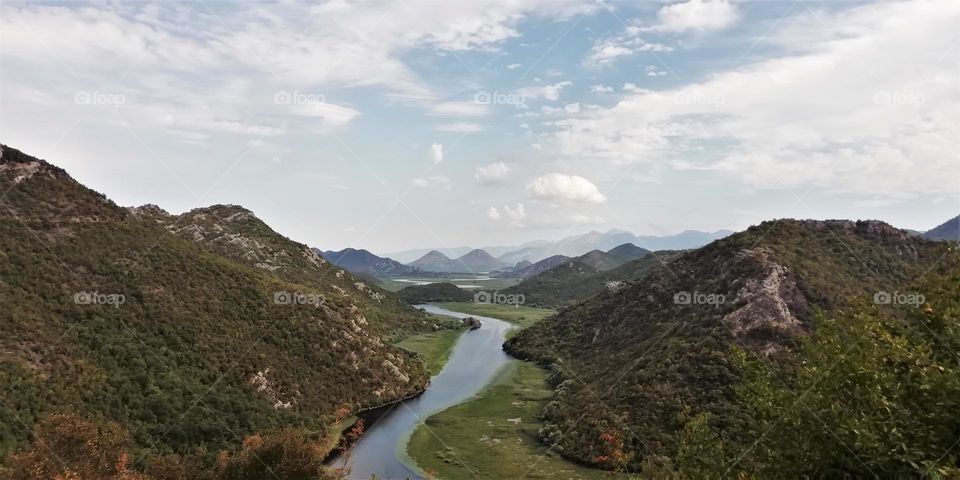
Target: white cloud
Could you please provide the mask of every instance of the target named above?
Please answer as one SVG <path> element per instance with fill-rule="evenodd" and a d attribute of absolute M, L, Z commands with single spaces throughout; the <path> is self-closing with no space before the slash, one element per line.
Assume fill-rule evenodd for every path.
<path fill-rule="evenodd" d="M 735 24 L 739 16 L 735 6 L 728 0 L 689 0 L 685 2 L 668 5 L 661 8 L 657 14 L 660 24 L 654 27 L 653 30 L 672 32 L 701 31 L 708 31 L 724 29 Z"/>
<path fill-rule="evenodd" d="M 651 76 L 654 77 L 659 76 L 663 76 L 667 75 L 667 72 L 659 69 L 656 65 L 647 65 L 644 70 L 647 76 Z"/>
<path fill-rule="evenodd" d="M 581 107 L 579 102 L 575 102 L 575 103 L 566 104 L 564 107 L 564 112 L 572 114 L 579 113 Z"/>
<path fill-rule="evenodd" d="M 464 133 L 473 133 L 483 131 L 483 126 L 475 123 L 461 122 L 456 122 L 454 123 L 440 124 L 433 127 L 434 130 L 447 132 Z"/>
<path fill-rule="evenodd" d="M 565 87 L 572 85 L 572 82 L 568 81 L 563 81 L 555 84 L 549 85 L 542 87 L 541 91 L 544 98 L 551 101 L 555 101 L 559 99 L 561 90 Z"/>
<path fill-rule="evenodd" d="M 490 207 L 487 213 L 489 219 L 496 221 L 502 221 L 511 226 L 517 227 L 521 227 L 525 226 L 526 216 L 524 205 L 519 202 L 515 208 L 511 208 L 508 206 L 502 206 L 502 214 L 496 207 Z"/>
<path fill-rule="evenodd" d="M 436 104 L 430 107 L 429 114 L 436 116 L 461 116 L 478 117 L 488 114 L 490 110 L 488 106 L 483 104 L 471 101 L 448 101 Z"/>
<path fill-rule="evenodd" d="M 613 92 L 613 88 L 608 86 L 601 85 L 597 84 L 599 85 L 592 85 L 589 90 L 593 93 L 609 93 Z"/>
<path fill-rule="evenodd" d="M 511 170 L 509 166 L 502 162 L 499 162 L 475 168 L 475 178 L 479 184 L 496 184 L 501 182 L 506 179 Z"/>
<path fill-rule="evenodd" d="M 647 42 L 639 36 L 642 29 L 635 25 L 630 25 L 619 35 L 599 40 L 595 42 L 583 63 L 587 68 L 596 68 L 609 65 L 621 57 L 632 55 L 638 52 L 668 52 L 673 51 L 672 47 L 663 44 Z"/>
<path fill-rule="evenodd" d="M 506 66 L 506 68 L 510 70 L 516 69 L 522 67 L 522 64 L 517 63 L 513 63 Z"/>
<path fill-rule="evenodd" d="M 518 34 L 515 27 L 528 17 L 564 19 L 598 10 L 575 0 L 536 0 L 524 3 L 505 0 L 477 0 L 458 5 L 427 0 L 388 4 L 329 2 L 311 6 L 295 2 L 257 3 L 232 3 L 213 14 L 200 6 L 174 2 L 124 4 L 115 2 L 37 4 L 4 2 L 0 7 L 0 60 L 5 66 L 1 99 L 9 116 L 48 100 L 51 94 L 60 99 L 81 90 L 96 90 L 127 95 L 123 118 L 125 125 L 135 129 L 154 128 L 183 136 L 213 133 L 255 135 L 320 132 L 348 124 L 362 112 L 337 100 L 337 90 L 374 87 L 391 101 L 403 101 L 440 116 L 480 116 L 486 114 L 485 106 L 449 101 L 409 67 L 403 56 L 417 48 L 432 48 L 442 51 L 491 50 Z M 68 126 L 80 122 L 85 125 L 116 123 L 116 115 L 96 115 L 63 100 L 55 102 L 49 116 L 59 118 Z M 272 92 L 317 89 L 326 96 L 326 101 L 278 106 L 271 97 Z M 29 90 L 45 92 L 46 96 L 29 94 Z"/>
<path fill-rule="evenodd" d="M 444 156 L 443 145 L 438 143 L 433 143 L 430 148 L 429 155 L 430 153 L 430 158 L 434 164 L 440 163 L 444 160 Z"/>
<path fill-rule="evenodd" d="M 422 188 L 435 187 L 442 187 L 450 190 L 450 178 L 443 176 L 429 176 L 427 177 L 420 177 L 412 179 L 411 182 L 414 186 Z"/>
<path fill-rule="evenodd" d="M 595 185 L 581 176 L 552 173 L 537 178 L 528 186 L 528 190 L 534 197 L 549 200 L 565 200 L 590 203 L 603 203 L 608 199 L 600 192 Z"/>
<path fill-rule="evenodd" d="M 832 13 L 803 14 L 789 21 L 770 39 L 788 54 L 714 75 L 703 81 L 659 92 L 629 88 L 635 92 L 609 109 L 590 110 L 587 115 L 559 121 L 555 137 L 561 152 L 574 158 L 609 161 L 614 164 L 668 162 L 676 168 L 719 172 L 754 186 L 772 188 L 814 186 L 833 191 L 887 196 L 892 193 L 937 194 L 956 192 L 956 180 L 960 175 L 955 139 L 960 137 L 960 94 L 957 63 L 944 60 L 954 51 L 956 26 L 960 20 L 960 2 L 944 0 L 870 4 Z"/>

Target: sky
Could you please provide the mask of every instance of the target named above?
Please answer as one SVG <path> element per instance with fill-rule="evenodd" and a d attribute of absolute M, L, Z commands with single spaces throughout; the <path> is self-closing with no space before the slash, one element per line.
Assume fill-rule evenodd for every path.
<path fill-rule="evenodd" d="M 960 6 L 956 0 L 857 2 L 685 0 L 628 2 L 548 0 L 493 0 L 373 2 L 223 2 L 205 1 L 42 3 L 5 0 L 0 7 L 0 141 L 65 168 L 74 178 L 125 206 L 153 203 L 175 214 L 211 204 L 241 204 L 284 235 L 322 249 L 365 248 L 380 252 L 427 247 L 506 245 L 613 228 L 663 236 L 686 230 L 738 230 L 774 217 L 880 219 L 902 228 L 927 230 L 960 213 Z"/>

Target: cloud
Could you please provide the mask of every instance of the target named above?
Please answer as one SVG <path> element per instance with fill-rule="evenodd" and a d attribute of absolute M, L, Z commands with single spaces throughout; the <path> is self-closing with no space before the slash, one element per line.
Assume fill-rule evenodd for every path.
<path fill-rule="evenodd" d="M 541 91 L 544 98 L 551 101 L 555 101 L 559 99 L 561 90 L 565 87 L 572 85 L 572 82 L 568 81 L 564 81 L 551 85 L 547 85 L 542 87 Z"/>
<path fill-rule="evenodd" d="M 513 63 L 506 66 L 506 68 L 510 70 L 516 69 L 522 67 L 522 64 L 517 63 Z"/>
<path fill-rule="evenodd" d="M 596 186 L 588 180 L 580 176 L 551 173 L 535 179 L 528 187 L 528 191 L 536 198 L 551 200 L 564 200 L 591 203 L 603 203 L 608 199 L 600 193 Z"/>
<path fill-rule="evenodd" d="M 371 87 L 392 102 L 407 102 L 433 115 L 477 117 L 488 113 L 484 106 L 449 101 L 406 63 L 406 54 L 417 49 L 432 49 L 440 52 L 489 51 L 519 34 L 515 28 L 527 18 L 565 19 L 597 11 L 598 7 L 573 0 L 535 0 L 527 2 L 504 0 L 477 0 L 460 5 L 442 4 L 427 0 L 388 4 L 333 1 L 315 5 L 287 2 L 264 4 L 238 2 L 217 9 L 216 15 L 197 5 L 175 2 L 140 3 L 92 2 L 66 2 L 58 5 L 2 2 L 0 13 L 0 62 L 6 65 L 0 98 L 8 115 L 26 118 L 22 113 L 49 98 L 28 94 L 28 90 L 67 97 L 80 90 L 96 90 L 127 95 L 122 121 L 130 128 L 156 130 L 196 136 L 209 133 L 255 135 L 316 133 L 347 125 L 362 113 L 337 98 L 337 91 Z M 57 100 L 48 116 L 61 119 L 66 127 L 79 122 L 87 126 L 115 123 L 116 116 L 90 113 L 100 111 Z M 308 89 L 325 94 L 326 101 L 277 105 L 270 93 Z"/>
<path fill-rule="evenodd" d="M 644 70 L 647 76 L 655 77 L 658 76 L 663 76 L 667 75 L 667 72 L 662 70 L 658 69 L 658 67 L 654 65 L 647 65 Z"/>
<path fill-rule="evenodd" d="M 450 178 L 443 176 L 430 176 L 428 177 L 420 177 L 412 179 L 411 182 L 414 186 L 422 188 L 435 187 L 442 187 L 450 190 Z"/>
<path fill-rule="evenodd" d="M 619 35 L 599 40 L 595 42 L 583 63 L 587 68 L 600 68 L 611 64 L 621 57 L 632 55 L 638 52 L 671 52 L 673 48 L 664 44 L 647 42 L 639 36 L 643 29 L 635 25 L 630 25 Z"/>
<path fill-rule="evenodd" d="M 478 183 L 488 185 L 502 183 L 502 181 L 506 179 L 511 170 L 505 163 L 501 162 L 491 164 L 475 168 L 475 178 Z"/>
<path fill-rule="evenodd" d="M 447 101 L 432 106 L 428 113 L 434 116 L 464 116 L 475 117 L 484 116 L 488 114 L 490 110 L 488 106 L 483 104 L 472 101 Z"/>
<path fill-rule="evenodd" d="M 671 32 L 702 31 L 710 31 L 728 28 L 737 22 L 739 16 L 735 6 L 728 0 L 690 0 L 685 2 L 672 4 L 662 7 L 658 12 L 657 16 L 660 22 L 653 30 Z"/>
<path fill-rule="evenodd" d="M 496 207 L 489 207 L 487 214 L 490 219 L 498 222 L 502 221 L 511 226 L 517 227 L 521 227 L 525 226 L 526 216 L 524 205 L 519 202 L 515 208 L 511 208 L 508 206 L 502 206 L 502 214 Z"/>
<path fill-rule="evenodd" d="M 566 104 L 564 107 L 564 111 L 567 113 L 573 114 L 581 112 L 580 111 L 581 107 L 579 102 L 575 102 L 575 103 Z"/>
<path fill-rule="evenodd" d="M 473 133 L 483 131 L 483 126 L 475 123 L 461 122 L 454 122 L 456 123 L 451 123 L 435 125 L 432 129 L 439 131 L 461 133 Z"/>
<path fill-rule="evenodd" d="M 434 164 L 438 164 L 444 160 L 444 156 L 443 145 L 438 143 L 433 143 L 430 148 L 429 154 L 431 159 Z"/>
<path fill-rule="evenodd" d="M 597 84 L 599 85 L 592 85 L 589 90 L 593 93 L 609 93 L 613 92 L 613 88 L 608 86 L 601 85 Z"/>
<path fill-rule="evenodd" d="M 956 88 L 957 63 L 945 62 L 955 45 L 955 26 L 960 20 L 960 4 L 949 0 L 867 4 L 832 13 L 804 13 L 786 22 L 770 39 L 782 55 L 715 74 L 702 81 L 660 91 L 634 89 L 614 107 L 591 109 L 587 114 L 558 121 L 554 139 L 560 152 L 567 156 L 612 164 L 665 163 L 677 169 L 715 172 L 753 186 L 777 189 L 814 186 L 830 191 L 885 196 L 893 192 L 940 194 L 955 193 L 960 171 L 954 139 L 960 138 L 960 91 Z"/>

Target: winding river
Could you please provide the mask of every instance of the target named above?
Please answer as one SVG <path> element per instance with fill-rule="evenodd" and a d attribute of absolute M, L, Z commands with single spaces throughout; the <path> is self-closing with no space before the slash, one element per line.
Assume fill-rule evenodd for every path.
<path fill-rule="evenodd" d="M 441 372 L 432 378 L 430 386 L 422 395 L 395 405 L 377 421 L 368 426 L 368 430 L 350 450 L 351 479 L 368 480 L 374 475 L 383 480 L 423 478 L 406 452 L 407 440 L 420 423 L 433 414 L 468 400 L 485 387 L 500 368 L 511 360 L 502 350 L 506 332 L 512 327 L 509 323 L 493 318 L 465 314 L 448 310 L 432 305 L 419 305 L 430 313 L 460 318 L 471 316 L 481 321 L 482 325 L 480 329 L 464 333 L 456 343 L 448 361 Z"/>

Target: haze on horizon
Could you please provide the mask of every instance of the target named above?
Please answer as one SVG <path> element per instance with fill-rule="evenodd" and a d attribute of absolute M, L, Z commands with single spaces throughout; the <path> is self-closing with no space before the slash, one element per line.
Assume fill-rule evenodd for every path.
<path fill-rule="evenodd" d="M 642 235 L 671 235 L 686 230 L 738 230 L 774 217 L 880 219 L 902 228 L 927 230 L 956 215 L 960 204 L 960 93 L 956 27 L 960 4 L 953 1 L 829 2 L 734 2 L 730 1 L 612 2 L 476 0 L 454 4 L 428 1 L 388 3 L 245 3 L 165 2 L 128 4 L 3 2 L 0 12 L 0 141 L 63 167 L 78 180 L 123 205 L 157 204 L 174 213 L 218 203 L 242 204 L 282 234 L 323 249 L 362 248 L 380 252 L 433 247 L 511 245 L 615 228 Z"/>

